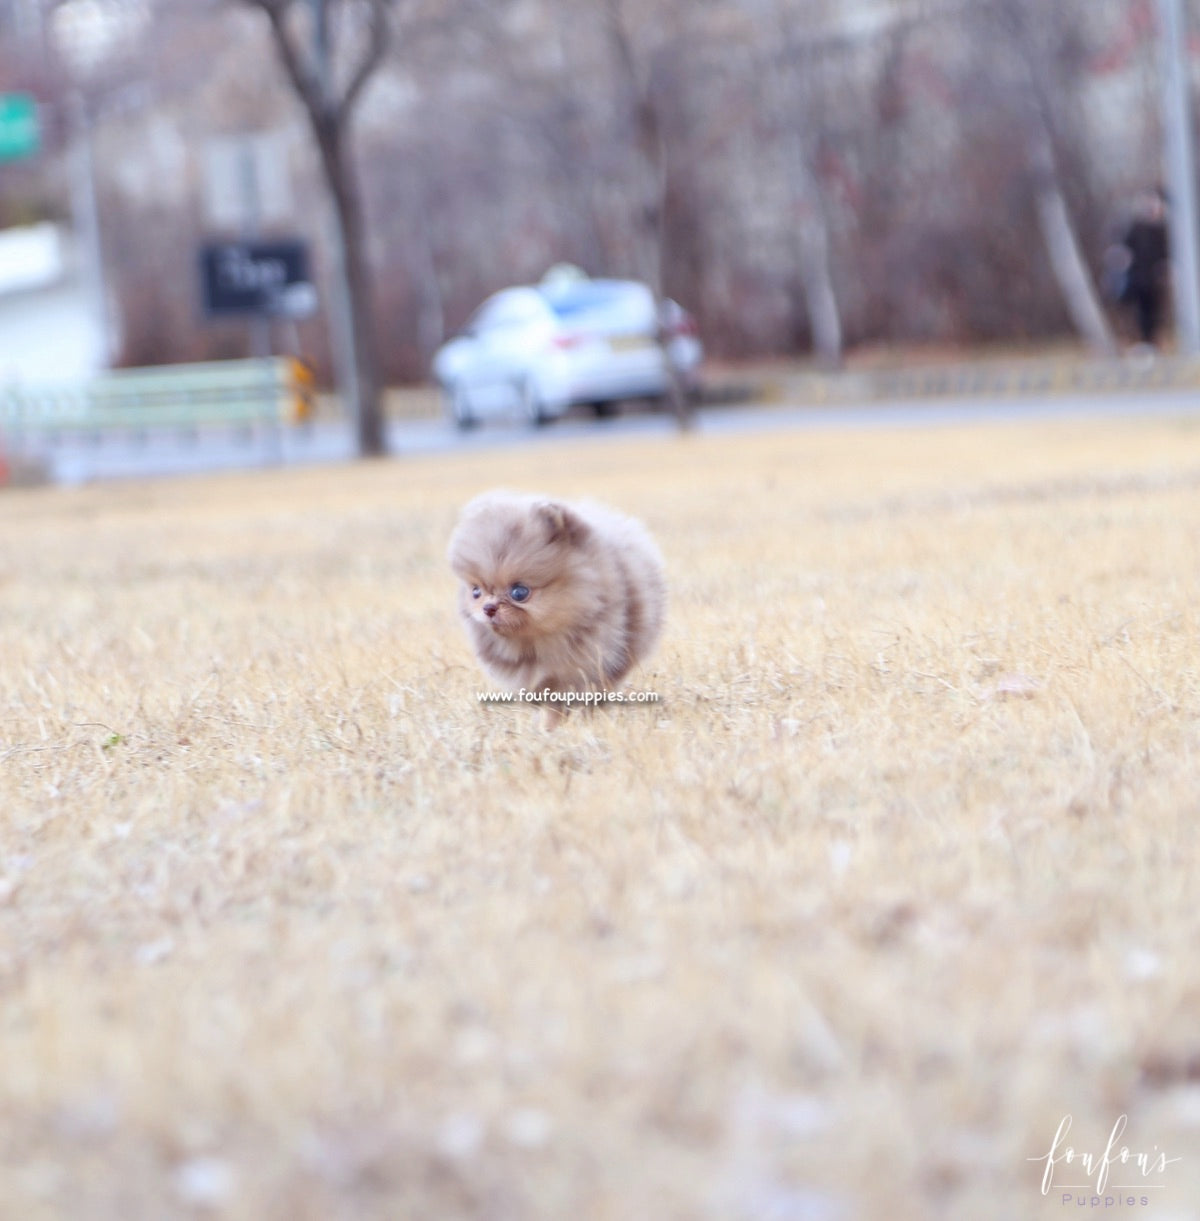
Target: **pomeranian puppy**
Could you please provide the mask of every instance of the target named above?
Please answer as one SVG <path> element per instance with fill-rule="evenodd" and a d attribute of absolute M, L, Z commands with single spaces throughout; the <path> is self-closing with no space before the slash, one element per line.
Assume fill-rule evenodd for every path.
<path fill-rule="evenodd" d="M 613 689 L 656 644 L 664 619 L 665 583 L 661 554 L 640 522 L 594 502 L 566 503 L 535 496 L 495 490 L 473 499 L 463 510 L 449 543 L 448 560 L 460 580 L 459 609 L 481 667 L 499 686 L 509 690 L 579 692 Z"/>

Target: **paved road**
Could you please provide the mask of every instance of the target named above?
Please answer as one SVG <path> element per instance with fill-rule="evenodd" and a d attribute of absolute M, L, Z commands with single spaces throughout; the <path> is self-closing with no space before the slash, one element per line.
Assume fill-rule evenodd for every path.
<path fill-rule="evenodd" d="M 1200 397 L 1190 392 L 1041 397 L 946 399 L 819 407 L 795 405 L 708 407 L 697 412 L 695 429 L 701 434 L 722 435 L 803 429 L 903 427 L 909 428 L 977 422 L 1013 422 L 1048 418 L 1093 419 L 1132 416 L 1200 416 Z M 100 479 L 170 475 L 257 467 L 338 463 L 354 456 L 350 427 L 339 424 L 317 424 L 305 429 L 262 430 L 252 435 L 232 435 L 219 432 L 188 438 L 167 432 L 136 437 L 116 435 L 100 439 L 72 435 L 38 446 L 55 482 L 74 484 Z M 391 424 L 388 436 L 390 451 L 398 456 L 521 445 L 553 446 L 571 439 L 671 435 L 675 426 L 669 415 L 636 413 L 609 420 L 567 419 L 534 431 L 523 425 L 495 424 L 464 434 L 442 421 L 414 421 Z"/>

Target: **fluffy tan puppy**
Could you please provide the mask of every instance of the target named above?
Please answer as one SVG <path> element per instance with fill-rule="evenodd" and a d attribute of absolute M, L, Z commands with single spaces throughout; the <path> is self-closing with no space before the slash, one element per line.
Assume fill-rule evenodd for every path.
<path fill-rule="evenodd" d="M 460 580 L 459 609 L 481 667 L 498 686 L 513 691 L 591 692 L 614 689 L 657 642 L 664 618 L 665 584 L 661 554 L 640 522 L 594 502 L 564 503 L 538 496 L 493 490 L 467 503 L 450 540 L 447 559 Z"/>

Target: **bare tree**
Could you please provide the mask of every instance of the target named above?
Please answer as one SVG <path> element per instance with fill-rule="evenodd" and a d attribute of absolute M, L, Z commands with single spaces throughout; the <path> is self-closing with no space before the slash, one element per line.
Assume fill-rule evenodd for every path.
<path fill-rule="evenodd" d="M 1064 191 L 1053 139 L 1052 95 L 1068 93 L 1053 54 L 1065 35 L 1070 36 L 1071 6 L 1047 14 L 1030 0 L 995 0 L 990 7 L 991 28 L 1000 33 L 999 45 L 1007 47 L 1006 66 L 1012 71 L 1013 95 L 1017 119 L 1024 136 L 1038 221 L 1049 262 L 1073 325 L 1087 344 L 1096 351 L 1107 355 L 1115 350 L 1115 342 L 1082 251 Z M 1066 31 L 1056 30 L 1052 23 L 1066 24 Z"/>
<path fill-rule="evenodd" d="M 766 105 L 779 133 L 775 144 L 782 158 L 781 175 L 791 186 L 796 223 L 795 238 L 796 264 L 805 299 L 815 352 L 820 362 L 833 368 L 842 363 L 843 328 L 832 276 L 829 225 L 818 177 L 814 170 L 816 159 L 816 133 L 822 129 L 821 100 L 812 80 L 814 59 L 829 52 L 822 39 L 812 39 L 800 32 L 798 19 L 777 2 L 772 15 L 776 36 L 763 39 L 760 48 Z"/>
<path fill-rule="evenodd" d="M 599 23 L 601 53 L 598 58 L 605 76 L 612 120 L 609 136 L 615 163 L 621 166 L 627 217 L 626 229 L 633 250 L 632 267 L 650 287 L 661 318 L 665 293 L 668 208 L 672 165 L 663 97 L 667 76 L 667 47 L 679 54 L 684 10 L 671 0 L 660 0 L 650 7 L 643 2 L 635 16 L 624 0 L 586 0 L 585 7 L 594 7 Z M 667 398 L 680 428 L 687 428 L 692 420 L 685 388 L 676 377 L 670 377 Z M 670 41 L 663 38 L 666 30 L 672 31 Z"/>
<path fill-rule="evenodd" d="M 340 374 L 354 419 L 359 455 L 377 456 L 385 451 L 379 366 L 372 320 L 372 297 L 361 199 L 351 154 L 351 126 L 354 112 L 366 86 L 386 57 L 391 35 L 391 0 L 240 0 L 266 15 L 286 78 L 303 107 L 313 135 L 332 208 L 334 253 L 345 298 L 333 312 L 341 330 L 342 364 Z M 355 41 L 342 58 L 337 54 L 336 32 Z M 308 32 L 308 46 L 301 38 Z"/>
<path fill-rule="evenodd" d="M 615 70 L 614 90 L 618 103 L 617 112 L 624 115 L 633 156 L 632 189 L 632 220 L 639 271 L 658 299 L 663 293 L 663 230 L 668 168 L 662 118 L 649 73 L 640 58 L 623 0 L 600 0 L 600 11 Z"/>

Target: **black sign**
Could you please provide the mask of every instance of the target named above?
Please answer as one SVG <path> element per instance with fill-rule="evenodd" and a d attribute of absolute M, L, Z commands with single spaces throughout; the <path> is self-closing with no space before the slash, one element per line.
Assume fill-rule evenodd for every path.
<path fill-rule="evenodd" d="M 298 285 L 307 285 L 309 281 L 307 247 L 301 241 L 248 241 L 209 244 L 202 247 L 200 255 L 203 308 L 208 317 L 265 316 L 289 312 L 288 302 Z"/>

